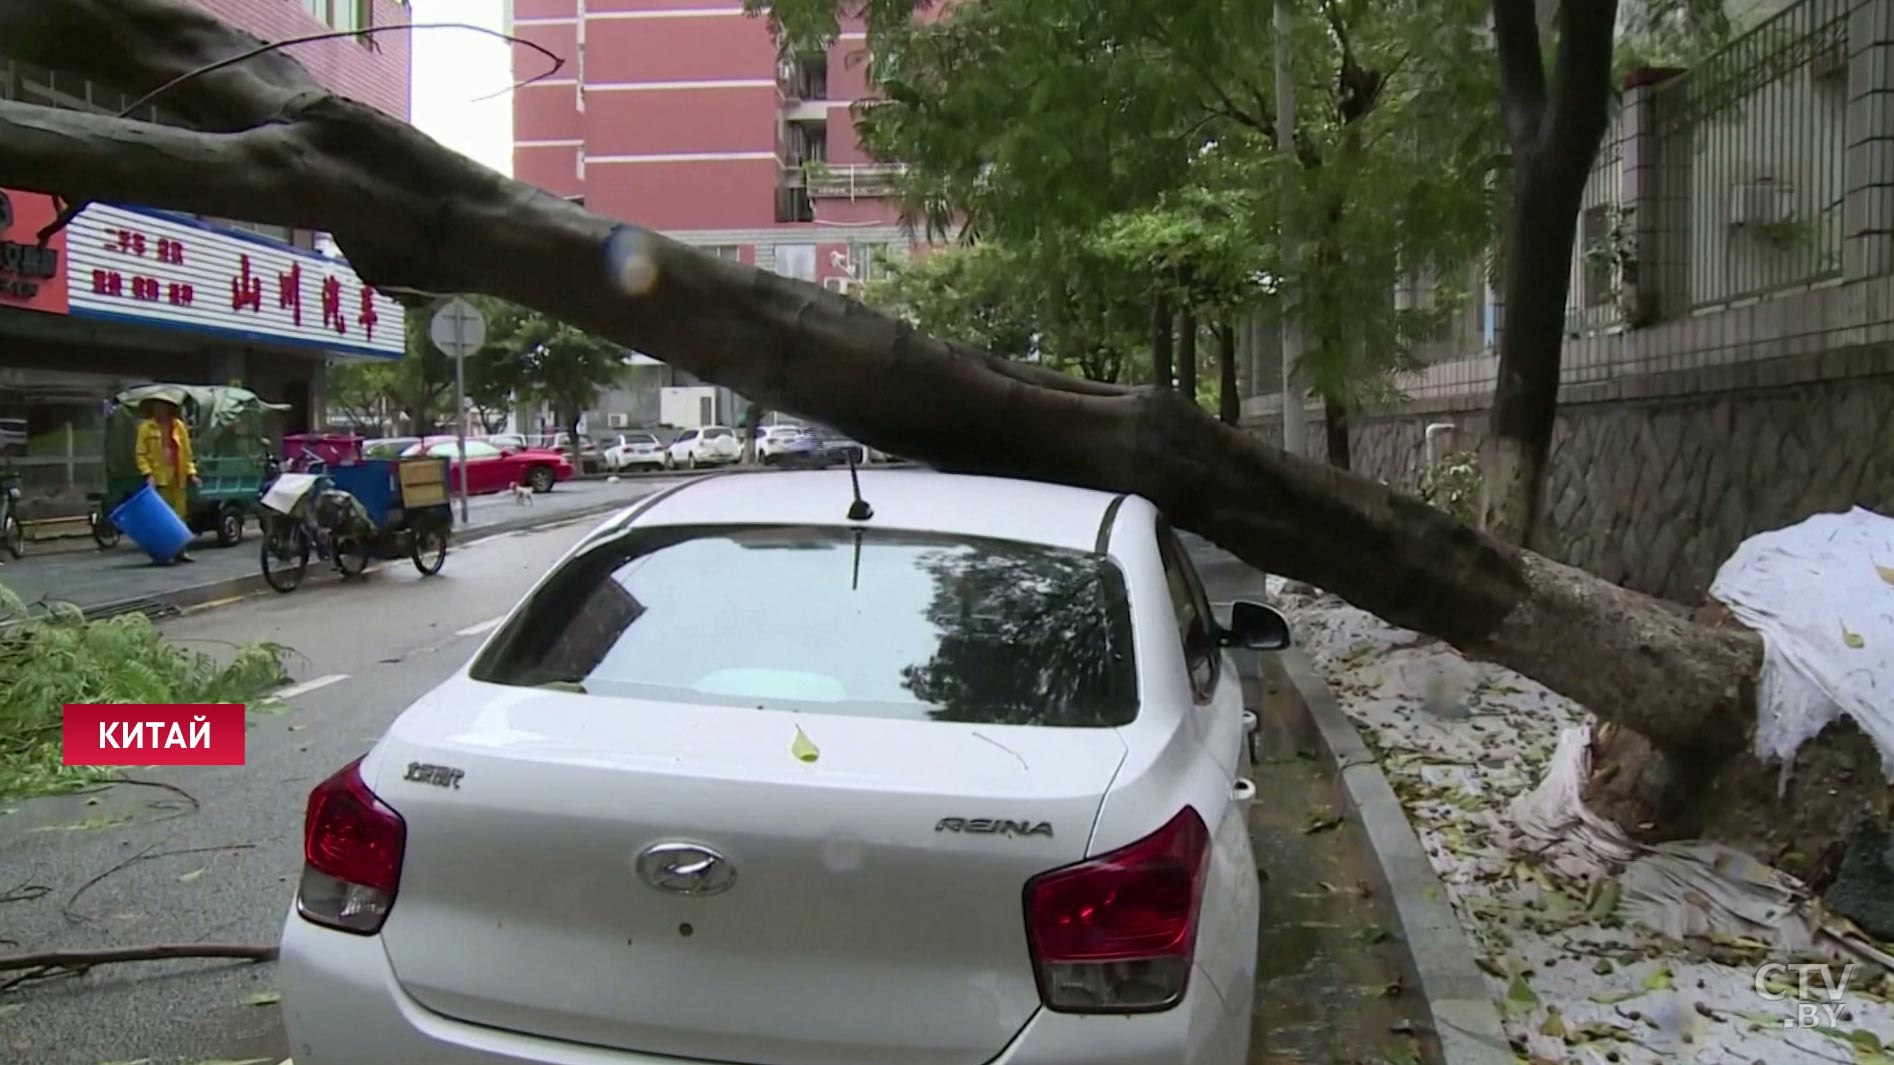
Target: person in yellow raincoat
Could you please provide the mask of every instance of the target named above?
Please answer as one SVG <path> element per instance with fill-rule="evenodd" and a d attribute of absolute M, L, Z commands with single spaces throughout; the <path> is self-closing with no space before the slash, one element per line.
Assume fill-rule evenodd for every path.
<path fill-rule="evenodd" d="M 150 399 L 145 402 L 143 413 L 137 432 L 135 454 L 138 471 L 183 521 L 187 516 L 189 486 L 200 483 L 188 428 L 176 404 L 163 399 Z M 192 556 L 187 551 L 179 554 L 177 561 L 193 562 Z"/>

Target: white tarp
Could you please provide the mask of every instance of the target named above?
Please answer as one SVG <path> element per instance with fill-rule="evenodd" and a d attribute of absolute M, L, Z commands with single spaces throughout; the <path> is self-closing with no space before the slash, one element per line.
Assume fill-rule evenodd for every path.
<path fill-rule="evenodd" d="M 314 474 L 283 473 L 279 475 L 266 492 L 260 502 L 264 508 L 281 514 L 292 515 L 303 499 L 321 477 Z"/>
<path fill-rule="evenodd" d="M 1884 775 L 1894 781 L 1894 519 L 1857 507 L 1844 514 L 1820 514 L 1794 526 L 1750 537 L 1721 567 L 1709 591 L 1745 624 L 1762 635 L 1766 651 L 1759 690 L 1758 757 L 1788 764 L 1800 746 L 1845 712 L 1873 739 L 1882 754 Z"/>

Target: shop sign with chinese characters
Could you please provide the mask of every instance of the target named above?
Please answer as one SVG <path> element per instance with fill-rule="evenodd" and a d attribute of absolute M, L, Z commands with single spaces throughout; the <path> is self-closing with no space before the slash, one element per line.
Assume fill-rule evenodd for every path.
<path fill-rule="evenodd" d="M 66 235 L 63 231 L 53 235 L 44 248 L 39 246 L 37 233 L 57 216 L 57 210 L 50 195 L 0 188 L 0 306 L 61 314 L 67 312 L 66 263 Z"/>
<path fill-rule="evenodd" d="M 269 239 L 215 227 L 168 213 L 93 203 L 70 225 L 66 258 L 70 313 L 76 317 L 108 318 L 368 357 L 399 358 L 406 345 L 402 305 L 366 285 L 345 261 L 328 259 Z"/>

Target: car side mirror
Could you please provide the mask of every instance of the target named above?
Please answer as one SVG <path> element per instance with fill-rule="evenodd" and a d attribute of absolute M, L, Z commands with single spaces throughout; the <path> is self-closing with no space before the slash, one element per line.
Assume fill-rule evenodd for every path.
<path fill-rule="evenodd" d="M 1237 601 L 1232 604 L 1229 625 L 1219 633 L 1223 645 L 1261 651 L 1286 649 L 1292 645 L 1289 622 L 1280 612 L 1268 606 L 1249 601 Z"/>

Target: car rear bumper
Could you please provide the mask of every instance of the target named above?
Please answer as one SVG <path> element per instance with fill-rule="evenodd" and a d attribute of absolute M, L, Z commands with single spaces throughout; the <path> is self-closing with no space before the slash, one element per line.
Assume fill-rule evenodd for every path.
<path fill-rule="evenodd" d="M 530 1036 L 457 1021 L 428 1010 L 400 989 L 378 938 L 347 935 L 310 925 L 292 912 L 281 940 L 280 980 L 283 1013 L 293 1060 L 299 1065 L 690 1065 L 689 1061 Z M 1247 1056 L 1250 1012 L 1246 1001 L 1233 1008 L 1201 972 L 1181 1005 L 1166 1012 L 1128 1017 L 1087 1017 L 1039 1011 L 990 1065 L 1240 1065 Z"/>

